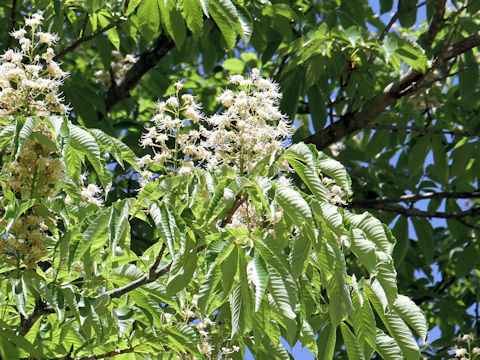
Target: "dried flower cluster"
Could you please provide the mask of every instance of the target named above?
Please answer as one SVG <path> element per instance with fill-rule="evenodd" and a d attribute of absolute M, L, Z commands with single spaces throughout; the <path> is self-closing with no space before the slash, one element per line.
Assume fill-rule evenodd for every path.
<path fill-rule="evenodd" d="M 112 78 L 115 83 L 122 78 L 127 72 L 130 68 L 137 60 L 135 56 L 130 54 L 124 56 L 119 52 L 114 49 L 111 53 L 112 57 L 112 61 L 110 63 L 110 68 L 108 72 L 102 69 L 95 72 L 96 82 L 102 84 L 107 87 L 110 87 L 112 84 Z"/>
<path fill-rule="evenodd" d="M 11 36 L 19 41 L 20 49 L 10 49 L 0 56 L 0 115 L 12 115 L 16 114 L 46 116 L 53 114 L 65 114 L 69 112 L 69 107 L 63 104 L 59 88 L 69 74 L 61 70 L 60 65 L 54 61 L 55 54 L 52 47 L 58 39 L 57 35 L 42 31 L 41 27 L 43 19 L 42 13 L 37 13 L 25 20 L 25 27 L 12 32 Z"/>
<path fill-rule="evenodd" d="M 154 156 L 146 155 L 140 160 L 140 165 L 146 168 L 153 164 L 160 166 L 167 170 L 182 174 L 191 173 L 195 165 L 201 164 L 209 170 L 219 170 L 223 166 L 232 167 L 238 174 L 247 175 L 263 157 L 271 155 L 291 134 L 291 127 L 285 116 L 281 114 L 278 108 L 278 101 L 282 97 L 277 84 L 261 76 L 259 69 L 254 69 L 248 78 L 238 75 L 230 76 L 230 83 L 238 87 L 237 92 L 227 89 L 218 97 L 225 109 L 223 113 L 205 117 L 200 111 L 201 105 L 196 103 L 194 97 L 189 94 L 180 95 L 183 85 L 180 81 L 175 84 L 176 94 L 166 101 L 157 103 L 157 111 L 153 119 L 154 126 L 147 128 L 147 132 L 142 137 L 140 145 L 153 147 Z M 143 185 L 151 179 L 152 173 L 145 171 L 141 175 Z M 192 128 L 188 132 L 187 127 Z"/>
<path fill-rule="evenodd" d="M 55 195 L 54 185 L 64 177 L 64 164 L 51 148 L 31 140 L 27 140 L 20 154 L 17 159 L 5 164 L 1 177 L 4 193 L 12 193 L 15 198 L 23 200 L 50 198 Z M 0 263 L 6 263 L 10 265 L 15 265 L 21 260 L 29 267 L 34 268 L 39 259 L 47 254 L 45 240 L 49 237 L 45 220 L 40 214 L 35 214 L 35 207 L 33 207 L 14 221 L 9 231 L 0 238 Z M 47 126 L 43 124 L 37 124 L 34 130 L 50 139 L 55 144 L 54 140 Z M 4 220 L 0 225 L 3 229 L 7 226 Z"/>

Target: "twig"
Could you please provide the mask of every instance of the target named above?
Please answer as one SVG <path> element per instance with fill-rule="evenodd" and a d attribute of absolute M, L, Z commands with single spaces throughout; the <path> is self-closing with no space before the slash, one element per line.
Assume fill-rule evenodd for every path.
<path fill-rule="evenodd" d="M 118 25 L 122 22 L 126 20 L 125 18 L 120 18 L 115 21 L 116 22 L 111 23 L 103 28 L 87 36 L 84 36 L 78 39 L 72 44 L 65 49 L 58 53 L 54 58 L 54 60 L 57 60 L 76 49 L 78 47 L 83 43 L 87 41 L 91 40 L 96 37 L 112 28 L 117 26 Z"/>
<path fill-rule="evenodd" d="M 468 8 L 477 2 L 479 0 L 474 0 L 461 7 L 456 11 L 447 17 L 446 22 L 450 21 L 451 20 L 457 16 L 466 9 Z"/>
<path fill-rule="evenodd" d="M 155 272 L 159 265 L 164 254 L 166 248 L 166 244 L 167 243 L 163 242 L 159 253 L 154 263 L 150 268 L 149 274 L 151 278 L 152 277 L 155 276 Z"/>
<path fill-rule="evenodd" d="M 381 203 L 373 204 L 363 204 L 351 203 L 347 205 L 348 208 L 367 209 L 372 209 L 401 214 L 408 217 L 442 218 L 449 219 L 456 219 L 464 217 L 475 216 L 480 215 L 480 207 L 475 207 L 468 210 L 462 211 L 445 212 L 431 211 L 425 211 L 419 210 L 412 208 L 406 208 L 398 206 Z"/>
<path fill-rule="evenodd" d="M 232 207 L 226 217 L 221 221 L 220 226 L 222 228 L 231 223 L 233 216 L 238 209 L 241 205 L 241 204 L 247 199 L 242 197 L 241 193 L 238 193 L 236 197 L 232 206 Z"/>
<path fill-rule="evenodd" d="M 477 231 L 480 231 L 480 227 L 469 223 L 460 218 L 459 218 L 455 220 L 457 220 L 457 221 L 470 228 Z"/>
<path fill-rule="evenodd" d="M 447 130 L 440 129 L 442 130 L 430 129 L 425 127 L 411 126 L 391 125 L 375 124 L 371 124 L 366 127 L 366 129 L 381 130 L 389 130 L 396 131 L 405 130 L 409 132 L 415 132 L 433 134 L 445 134 L 454 136 L 467 137 L 474 137 L 479 136 L 467 132 Z"/>
<path fill-rule="evenodd" d="M 139 82 L 143 75 L 153 68 L 174 46 L 173 40 L 164 34 L 162 34 L 156 41 L 153 47 L 147 51 L 139 55 L 137 60 L 127 72 L 124 77 L 119 80 L 117 85 L 114 81 L 104 97 L 105 106 L 107 113 L 119 102 L 128 96 L 130 91 Z"/>
<path fill-rule="evenodd" d="M 163 267 L 154 271 L 153 274 L 145 274 L 141 277 L 124 286 L 105 292 L 96 296 L 95 299 L 99 298 L 105 294 L 113 298 L 117 298 L 129 292 L 149 283 L 153 282 L 161 276 L 165 274 L 169 271 L 173 261 L 171 261 Z"/>
<path fill-rule="evenodd" d="M 480 191 L 474 191 L 472 192 L 429 192 L 422 194 L 412 194 L 404 195 L 394 198 L 383 197 L 379 198 L 362 200 L 354 201 L 350 204 L 359 205 L 383 204 L 392 203 L 397 203 L 401 202 L 408 203 L 414 203 L 422 200 L 429 199 L 465 199 L 480 198 Z"/>
<path fill-rule="evenodd" d="M 12 4 L 11 21 L 11 32 L 13 32 L 14 31 L 17 24 L 16 21 L 16 14 L 17 0 L 12 0 Z M 12 37 L 11 34 L 8 38 L 7 44 L 7 48 L 10 48 L 12 43 Z"/>
<path fill-rule="evenodd" d="M 446 4 L 446 0 L 441 0 L 436 2 L 434 10 L 427 30 L 425 34 L 424 34 L 419 38 L 419 42 L 425 47 L 430 47 L 435 39 L 436 36 L 441 29 L 445 21 L 444 17 Z"/>

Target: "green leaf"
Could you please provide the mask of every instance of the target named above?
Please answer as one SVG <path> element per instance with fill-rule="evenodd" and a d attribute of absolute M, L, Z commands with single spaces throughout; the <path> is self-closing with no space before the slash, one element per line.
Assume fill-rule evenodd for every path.
<path fill-rule="evenodd" d="M 381 330 L 377 329 L 375 350 L 380 354 L 384 360 L 401 360 L 405 359 L 400 348 L 393 338 L 387 335 L 383 332 Z"/>
<path fill-rule="evenodd" d="M 329 177 L 335 180 L 338 185 L 341 186 L 344 191 L 347 195 L 347 197 L 352 194 L 351 185 L 351 180 L 344 166 L 339 162 L 331 158 L 322 152 L 318 152 L 318 166 L 321 171 Z"/>
<path fill-rule="evenodd" d="M 428 332 L 427 320 L 422 310 L 411 300 L 406 296 L 402 295 L 398 295 L 393 307 L 398 314 L 409 324 L 422 339 L 425 343 Z"/>
<path fill-rule="evenodd" d="M 158 33 L 160 26 L 160 17 L 159 0 L 142 0 L 138 8 L 137 15 L 137 24 L 142 35 L 148 40 L 152 40 L 154 36 Z"/>
<path fill-rule="evenodd" d="M 418 345 L 415 340 L 411 331 L 405 323 L 396 312 L 390 311 L 385 312 L 385 311 L 381 303 L 382 301 L 376 294 L 367 287 L 366 293 L 369 299 L 388 331 L 400 348 L 406 360 L 418 360 L 420 357 L 420 353 Z"/>
<path fill-rule="evenodd" d="M 19 118 L 17 118 L 16 131 L 14 137 L 14 158 L 17 159 L 21 152 L 25 144 L 25 143 L 32 133 L 38 118 L 32 117 L 27 117 L 24 122 Z"/>
<path fill-rule="evenodd" d="M 159 0 L 159 3 L 161 11 L 160 11 L 163 22 L 166 29 L 172 38 L 175 44 L 179 48 L 181 48 L 184 42 L 186 37 L 186 33 L 185 24 L 182 16 L 180 12 L 176 7 L 175 3 L 171 1 L 165 1 Z"/>
<path fill-rule="evenodd" d="M 20 313 L 27 319 L 27 300 L 28 294 L 27 289 L 24 278 L 22 277 L 18 279 L 11 279 L 12 289 L 12 293 L 14 301 Z"/>
<path fill-rule="evenodd" d="M 458 77 L 459 81 L 459 87 L 460 93 L 463 99 L 471 99 L 475 97 L 475 93 L 478 92 L 478 87 L 479 69 L 479 65 L 475 56 L 472 49 L 470 49 L 463 53 L 460 58 L 459 67 L 461 69 L 466 68 L 466 70 L 460 72 Z"/>
<path fill-rule="evenodd" d="M 262 258 L 256 253 L 254 257 L 247 266 L 247 277 L 250 282 L 254 285 L 255 299 L 255 312 L 259 311 L 260 306 L 263 298 L 266 292 L 268 282 L 269 278 L 267 270 L 266 265 Z"/>
<path fill-rule="evenodd" d="M 187 26 L 192 32 L 195 35 L 202 31 L 203 25 L 203 18 L 202 5 L 200 0 L 183 0 L 183 10 L 185 19 Z"/>
<path fill-rule="evenodd" d="M 382 252 L 377 252 L 378 261 L 377 263 L 375 276 L 378 280 L 384 290 L 388 300 L 389 304 L 392 305 L 397 298 L 398 294 L 397 292 L 396 275 L 397 275 L 394 267 L 393 260 L 391 257 Z"/>
<path fill-rule="evenodd" d="M 115 323 L 118 328 L 118 338 L 122 338 L 125 333 L 130 329 L 135 320 L 135 313 L 133 309 L 129 306 L 125 306 L 117 309 L 112 309 L 112 317 Z"/>
<path fill-rule="evenodd" d="M 301 229 L 299 234 L 293 238 L 292 248 L 289 259 L 291 269 L 291 273 L 292 277 L 296 280 L 303 274 L 306 267 L 308 263 L 309 256 L 311 252 L 311 240 L 307 233 L 306 229 L 305 227 Z"/>
<path fill-rule="evenodd" d="M 397 37 L 398 46 L 395 52 L 399 55 L 411 66 L 416 70 L 423 73 L 426 72 L 429 66 L 427 57 L 421 48 L 414 42 L 404 38 Z M 420 161 L 418 158 L 416 161 Z"/>
<path fill-rule="evenodd" d="M 363 231 L 359 229 L 352 229 L 350 240 L 351 245 L 351 249 L 354 254 L 361 262 L 367 269 L 371 274 L 376 267 L 377 259 L 375 251 L 375 244 L 367 239 L 364 235 Z"/>
<path fill-rule="evenodd" d="M 226 42 L 228 49 L 232 49 L 236 42 L 237 31 L 236 30 L 236 20 L 238 16 L 236 9 L 233 3 L 229 0 L 213 0 L 209 2 L 209 12 L 215 22 L 220 30 Z"/>
<path fill-rule="evenodd" d="M 16 130 L 16 126 L 15 124 L 11 124 L 1 129 L 0 134 L 0 150 L 4 149 L 6 145 L 11 143 L 14 136 Z"/>
<path fill-rule="evenodd" d="M 207 314 L 207 310 L 212 296 L 218 284 L 222 278 L 222 274 L 219 267 L 216 263 L 213 263 L 208 270 L 203 279 L 198 293 L 199 296 L 198 303 L 199 310 L 204 314 Z"/>
<path fill-rule="evenodd" d="M 108 227 L 109 231 L 109 245 L 112 250 L 113 255 L 118 244 L 123 245 L 122 247 L 128 250 L 129 246 L 124 245 L 129 245 L 129 241 L 126 240 L 130 238 L 130 225 L 128 219 L 129 215 L 129 211 L 133 201 L 133 199 L 126 199 L 119 201 L 115 202 L 111 207 L 110 218 Z"/>
<path fill-rule="evenodd" d="M 238 266 L 238 246 L 230 246 L 231 250 L 227 256 L 220 253 L 215 262 L 219 259 L 219 261 L 222 273 L 222 285 L 224 294 L 229 294 L 230 291 L 234 282 L 234 278 L 237 272 Z M 230 244 L 230 241 L 226 243 L 226 244 Z"/>
<path fill-rule="evenodd" d="M 302 323 L 302 327 L 300 336 L 300 340 L 303 346 L 304 346 L 311 351 L 314 355 L 315 356 L 317 356 L 318 350 L 317 343 L 315 339 L 315 334 L 313 330 L 311 325 L 305 320 L 303 320 Z"/>
<path fill-rule="evenodd" d="M 400 216 L 397 221 L 393 230 L 397 242 L 393 251 L 393 257 L 395 262 L 395 266 L 398 268 L 402 263 L 407 252 L 409 248 L 408 220 L 405 216 Z"/>
<path fill-rule="evenodd" d="M 80 127 L 70 123 L 68 126 L 70 134 L 70 139 L 69 144 L 75 149 L 85 154 L 97 173 L 106 193 L 108 193 L 111 186 L 111 175 L 102 158 L 100 148 L 94 136 Z"/>
<path fill-rule="evenodd" d="M 32 344 L 23 337 L 15 334 L 15 332 L 5 327 L 3 321 L 0 325 L 3 329 L 0 329 L 0 337 L 6 340 L 25 351 L 29 354 L 34 358 L 40 359 L 44 357 L 39 350 L 35 348 Z M 1 352 L 9 355 L 5 359 L 13 360 L 14 359 L 18 359 L 18 353 L 12 349 L 7 345 Z"/>
<path fill-rule="evenodd" d="M 368 299 L 365 299 L 363 291 L 363 278 L 360 282 L 362 286 L 362 289 L 359 288 L 359 285 L 356 281 L 354 276 L 352 276 L 352 285 L 353 289 L 352 294 L 352 300 L 354 308 L 352 313 L 353 327 L 364 351 L 366 355 L 366 348 L 375 347 L 376 337 L 376 324 L 375 317 Z"/>
<path fill-rule="evenodd" d="M 341 322 L 340 327 L 341 331 L 346 347 L 348 358 L 354 360 L 364 360 L 364 356 L 357 339 L 345 323 Z"/>
<path fill-rule="evenodd" d="M 126 145 L 121 141 L 113 137 L 108 135 L 104 132 L 98 129 L 89 129 L 89 131 L 96 139 L 98 144 L 103 148 L 109 152 L 124 170 L 124 161 L 134 167 L 138 169 L 138 160 L 134 152 Z"/>
<path fill-rule="evenodd" d="M 317 340 L 318 354 L 318 360 L 333 360 L 334 353 L 335 349 L 336 339 L 336 331 L 337 327 L 329 323 L 319 331 L 319 335 Z"/>
<path fill-rule="evenodd" d="M 363 230 L 366 235 L 368 240 L 372 241 L 377 247 L 379 249 L 387 254 L 391 254 L 393 246 L 389 241 L 385 233 L 385 231 L 380 221 L 367 212 L 365 212 L 362 214 L 353 214 L 345 210 L 345 217 L 351 222 L 353 226 Z"/>
<path fill-rule="evenodd" d="M 280 310 L 283 316 L 289 319 L 296 319 L 296 314 L 294 310 L 297 301 L 296 296 L 295 285 L 294 281 L 290 275 L 286 275 L 282 276 L 277 270 L 270 266 L 269 267 L 267 262 L 267 267 L 269 275 L 268 289 L 274 300 L 274 301 Z"/>
<path fill-rule="evenodd" d="M 430 223 L 427 219 L 421 218 L 412 217 L 411 219 L 413 223 L 418 240 L 417 244 L 421 252 L 424 256 L 427 264 L 431 264 L 433 261 L 435 245 L 433 234 L 434 232 L 432 227 Z"/>
<path fill-rule="evenodd" d="M 326 224 L 332 232 L 333 231 L 338 237 L 344 234 L 345 230 L 343 223 L 343 218 L 339 211 L 338 207 L 332 204 L 325 202 L 319 202 L 315 200 L 312 203 L 312 209 L 318 220 Z"/>
<path fill-rule="evenodd" d="M 297 226 L 301 228 L 306 223 L 311 223 L 312 219 L 312 215 L 311 210 L 308 204 L 300 194 L 300 193 L 293 189 L 285 185 L 278 183 L 272 183 L 276 189 L 276 193 L 279 205 L 283 208 L 286 213 L 292 220 Z"/>

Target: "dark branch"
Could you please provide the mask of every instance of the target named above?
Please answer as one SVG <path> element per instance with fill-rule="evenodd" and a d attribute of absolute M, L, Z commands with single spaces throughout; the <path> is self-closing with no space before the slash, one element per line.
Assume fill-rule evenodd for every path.
<path fill-rule="evenodd" d="M 468 132 L 445 130 L 441 129 L 437 130 L 424 127 L 411 126 L 391 125 L 376 124 L 366 125 L 366 129 L 381 130 L 387 130 L 398 131 L 405 130 L 409 132 L 415 132 L 433 134 L 445 134 L 454 136 L 467 137 L 474 137 L 478 136 Z"/>
<path fill-rule="evenodd" d="M 383 197 L 379 198 L 354 201 L 348 206 L 359 207 L 366 205 L 378 204 L 399 203 L 401 202 L 406 203 L 414 203 L 422 200 L 431 199 L 465 199 L 480 198 L 480 191 L 475 191 L 473 192 L 430 192 L 422 194 L 414 194 L 404 195 L 394 198 Z"/>
<path fill-rule="evenodd" d="M 416 90 L 419 84 L 431 71 L 470 49 L 480 45 L 480 30 L 476 33 L 450 46 L 435 57 L 431 69 L 424 74 L 412 68 L 411 68 L 397 80 L 386 86 L 383 91 L 375 96 L 353 113 L 347 113 L 334 123 L 304 140 L 304 142 L 313 144 L 320 150 L 340 140 L 346 136 L 364 128 L 389 106 L 404 96 Z"/>
<path fill-rule="evenodd" d="M 37 302 L 35 307 L 33 311 L 28 317 L 29 318 L 22 318 L 21 321 L 21 325 L 22 329 L 19 334 L 22 336 L 24 336 L 28 333 L 31 328 L 42 315 L 50 314 L 55 313 L 55 310 L 44 303 L 40 301 L 38 302 Z"/>
<path fill-rule="evenodd" d="M 160 277 L 165 274 L 169 271 L 173 261 L 171 261 L 163 267 L 154 271 L 153 274 L 145 274 L 141 277 L 134 281 L 122 287 L 111 290 L 103 293 L 96 296 L 97 299 L 105 294 L 113 298 L 117 298 L 129 292 L 149 283 L 153 282 Z"/>
<path fill-rule="evenodd" d="M 432 17 L 429 23 L 428 29 L 426 33 L 420 37 L 419 42 L 421 44 L 425 47 L 430 47 L 435 39 L 436 36 L 441 29 L 445 21 L 444 16 L 445 12 L 446 0 L 440 0 L 435 2 L 435 7 L 433 11 Z"/>
<path fill-rule="evenodd" d="M 155 67 L 162 57 L 166 55 L 174 46 L 172 39 L 163 34 L 156 40 L 154 47 L 139 55 L 137 62 L 128 70 L 124 77 L 120 80 L 118 84 L 112 82 L 112 85 L 105 96 L 104 101 L 107 112 L 111 110 L 116 104 L 128 96 L 130 91 L 135 87 L 145 73 Z"/>
<path fill-rule="evenodd" d="M 372 209 L 400 214 L 409 217 L 415 216 L 413 217 L 437 218 L 454 219 L 458 219 L 463 217 L 476 216 L 480 215 L 480 207 L 475 207 L 468 210 L 462 211 L 447 212 L 431 211 L 425 211 L 419 210 L 412 208 L 406 208 L 394 205 L 390 205 L 383 203 L 361 204 L 351 203 L 346 206 L 351 209 L 353 208 L 362 209 Z"/>
<path fill-rule="evenodd" d="M 91 40 L 96 37 L 112 28 L 117 26 L 118 25 L 122 22 L 126 20 L 125 18 L 119 18 L 119 19 L 103 28 L 87 36 L 82 37 L 77 40 L 72 44 L 63 50 L 54 57 L 54 60 L 57 60 L 76 49 L 78 47 L 83 43 L 87 41 Z"/>

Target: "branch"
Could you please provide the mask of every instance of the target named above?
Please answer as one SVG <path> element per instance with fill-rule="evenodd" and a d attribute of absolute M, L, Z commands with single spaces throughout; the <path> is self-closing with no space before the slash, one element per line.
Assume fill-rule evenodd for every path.
<path fill-rule="evenodd" d="M 12 0 L 12 4 L 11 21 L 11 31 L 12 33 L 15 29 L 16 25 L 16 14 L 17 0 Z M 8 39 L 7 45 L 7 49 L 11 47 L 12 41 L 12 36 L 10 35 Z"/>
<path fill-rule="evenodd" d="M 429 211 L 424 211 L 411 208 L 406 208 L 394 205 L 390 205 L 382 203 L 362 204 L 351 203 L 346 206 L 351 209 L 353 208 L 366 209 L 372 209 L 400 214 L 409 217 L 441 218 L 448 219 L 458 219 L 463 217 L 474 216 L 480 215 L 480 207 L 475 207 L 468 210 L 462 211 L 447 212 Z"/>
<path fill-rule="evenodd" d="M 95 299 L 99 298 L 105 294 L 113 298 L 117 298 L 129 292 L 149 283 L 153 282 L 161 276 L 165 274 L 169 271 L 173 261 L 171 261 L 163 267 L 159 269 L 155 269 L 148 274 L 144 274 L 143 276 L 132 282 L 126 285 L 103 293 L 96 296 Z M 162 249 L 160 254 L 162 254 Z"/>
<path fill-rule="evenodd" d="M 55 310 L 44 303 L 40 301 L 38 302 L 37 302 L 35 307 L 33 311 L 28 318 L 24 318 L 22 317 L 21 321 L 21 325 L 22 329 L 19 334 L 22 336 L 24 336 L 28 333 L 31 328 L 42 315 L 50 314 L 55 313 Z"/>
<path fill-rule="evenodd" d="M 384 90 L 369 100 L 361 107 L 352 113 L 348 113 L 341 117 L 339 120 L 307 138 L 304 142 L 313 144 L 320 150 L 340 140 L 344 137 L 357 131 L 365 128 L 382 112 L 389 106 L 393 104 L 399 99 L 417 89 L 418 85 L 431 71 L 470 49 L 480 45 L 480 30 L 471 36 L 460 41 L 450 46 L 438 54 L 434 60 L 431 69 L 424 74 L 412 68 L 411 68 L 397 80 L 386 86 Z"/>
<path fill-rule="evenodd" d="M 428 29 L 426 33 L 422 35 L 419 39 L 419 43 L 424 47 L 430 47 L 435 39 L 436 36 L 441 29 L 445 21 L 444 16 L 445 14 L 446 0 L 440 0 L 435 2 L 435 7 L 433 11 L 432 17 L 429 23 Z"/>
<path fill-rule="evenodd" d="M 63 50 L 54 57 L 55 61 L 59 59 L 67 54 L 71 52 L 81 45 L 81 44 L 94 38 L 101 34 L 118 25 L 122 22 L 126 20 L 125 18 L 120 18 L 115 21 L 116 22 L 111 23 L 105 27 L 87 36 L 82 37 L 78 39 L 72 44 L 65 49 Z"/>
<path fill-rule="evenodd" d="M 480 191 L 474 191 L 472 192 L 429 192 L 422 194 L 414 194 L 404 195 L 394 198 L 383 197 L 379 198 L 353 201 L 349 205 L 356 207 L 360 207 L 364 205 L 381 204 L 396 203 L 402 202 L 407 203 L 414 203 L 422 200 L 431 199 L 465 199 L 480 198 Z"/>
<path fill-rule="evenodd" d="M 444 130 L 442 129 L 438 130 L 434 129 L 430 129 L 425 127 L 410 126 L 392 125 L 374 124 L 366 125 L 366 129 L 381 130 L 391 130 L 396 131 L 405 130 L 411 132 L 415 132 L 433 134 L 446 134 L 454 136 L 467 137 L 475 137 L 479 136 L 471 133 L 459 131 Z"/>
<path fill-rule="evenodd" d="M 173 40 L 162 33 L 159 37 L 152 48 L 145 52 L 139 55 L 137 62 L 130 68 L 118 84 L 112 82 L 112 85 L 106 94 L 104 100 L 107 113 L 119 102 L 128 96 L 130 91 L 135 87 L 142 77 L 147 72 L 157 65 L 157 64 L 174 46 Z"/>

